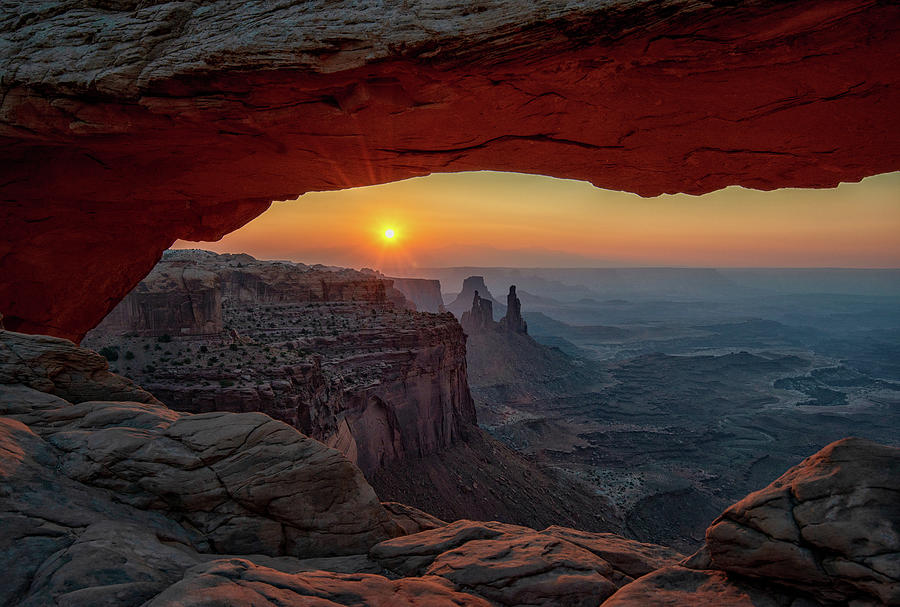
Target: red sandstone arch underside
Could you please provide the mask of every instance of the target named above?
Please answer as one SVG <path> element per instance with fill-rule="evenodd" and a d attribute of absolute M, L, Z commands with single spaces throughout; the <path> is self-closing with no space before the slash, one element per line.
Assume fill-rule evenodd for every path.
<path fill-rule="evenodd" d="M 703 193 L 734 184 L 755 188 L 825 187 L 900 168 L 900 6 L 861 0 L 740 3 L 738 8 L 687 2 L 589 3 L 562 12 L 552 3 L 493 2 L 447 6 L 440 14 L 349 15 L 347 20 L 309 2 L 248 16 L 249 3 L 225 0 L 180 9 L 113 1 L 53 12 L 26 3 L 0 21 L 0 141 L 0 188 L 3 237 L 0 247 L 0 311 L 7 328 L 78 339 L 138 282 L 175 239 L 215 239 L 247 222 L 276 201 L 306 192 L 380 183 L 434 172 L 485 169 L 527 172 L 587 180 L 600 187 L 654 195 L 666 192 Z"/>

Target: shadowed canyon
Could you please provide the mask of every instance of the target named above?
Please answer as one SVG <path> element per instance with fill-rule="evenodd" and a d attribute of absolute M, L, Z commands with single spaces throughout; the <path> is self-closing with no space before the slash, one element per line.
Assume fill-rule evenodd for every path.
<path fill-rule="evenodd" d="M 673 0 L 540 2 L 308 2 L 29 0 L 0 3 L 0 562 L 0 606 L 218 606 L 870 607 L 900 604 L 900 277 L 893 248 L 879 252 L 882 267 L 678 267 L 528 267 L 523 253 L 515 267 L 431 267 L 418 263 L 403 223 L 376 225 L 383 262 L 353 269 L 308 258 L 274 259 L 249 251 L 211 252 L 179 242 L 217 240 L 263 214 L 272 202 L 441 173 L 492 170 L 574 179 L 647 197 L 676 193 L 699 195 L 734 186 L 777 192 L 863 181 L 843 213 L 863 208 L 874 177 L 900 169 L 900 5 L 872 0 L 726 3 Z M 782 232 L 811 235 L 848 259 L 867 259 L 900 210 L 890 174 L 849 246 L 813 216 Z M 503 206 L 489 242 L 458 227 L 451 254 L 486 252 L 514 232 L 536 245 L 555 229 L 521 199 L 519 211 Z M 328 212 L 301 198 L 311 221 L 286 227 L 297 242 L 351 231 L 338 220 L 329 233 L 311 218 Z M 672 228 L 687 247 L 700 238 L 688 222 Z M 584 225 L 580 237 L 599 242 L 614 232 Z M 641 211 L 653 223 L 653 205 L 684 203 L 662 195 Z M 447 209 L 434 209 L 434 222 L 452 223 Z M 493 203 L 472 193 L 471 209 Z M 390 209 L 376 192 L 370 205 Z"/>

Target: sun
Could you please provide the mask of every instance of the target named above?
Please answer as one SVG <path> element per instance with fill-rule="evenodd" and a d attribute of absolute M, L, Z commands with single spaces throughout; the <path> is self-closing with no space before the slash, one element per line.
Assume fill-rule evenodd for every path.
<path fill-rule="evenodd" d="M 395 237 L 395 233 L 394 229 L 390 228 L 387 228 L 384 233 L 384 237 L 387 239 L 392 239 Z"/>

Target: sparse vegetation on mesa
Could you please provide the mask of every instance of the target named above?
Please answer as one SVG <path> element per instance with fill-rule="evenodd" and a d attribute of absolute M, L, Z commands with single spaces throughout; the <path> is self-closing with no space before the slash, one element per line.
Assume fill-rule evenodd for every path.
<path fill-rule="evenodd" d="M 393 351 L 407 353 L 423 333 L 438 330 L 447 323 L 448 317 L 439 314 L 417 313 L 395 307 L 389 303 L 357 302 L 319 302 L 276 304 L 251 304 L 226 302 L 223 306 L 223 333 L 212 337 L 173 336 L 167 333 L 157 337 L 143 337 L 131 333 L 113 338 L 107 337 L 100 351 L 111 363 L 128 360 L 128 367 L 114 366 L 111 370 L 124 374 L 142 385 L 157 389 L 167 384 L 183 383 L 232 389 L 250 386 L 257 387 L 284 375 L 284 368 L 319 364 L 335 388 L 350 389 L 368 385 L 389 371 L 385 361 Z M 88 337 L 85 344 L 97 346 Z M 381 362 L 371 360 L 376 353 Z"/>

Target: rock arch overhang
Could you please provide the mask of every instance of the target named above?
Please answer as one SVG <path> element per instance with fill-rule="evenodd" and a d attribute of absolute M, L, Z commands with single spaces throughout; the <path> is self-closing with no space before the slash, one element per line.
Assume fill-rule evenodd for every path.
<path fill-rule="evenodd" d="M 703 193 L 734 184 L 756 188 L 827 187 L 900 168 L 900 8 L 896 3 L 858 0 L 713 2 L 671 1 L 518 2 L 511 0 L 426 4 L 398 2 L 365 9 L 354 3 L 298 2 L 82 0 L 53 3 L 22 2 L 0 15 L 0 310 L 7 328 L 78 339 L 144 276 L 174 239 L 215 239 L 245 223 L 276 201 L 306 192 L 380 183 L 433 172 L 487 169 L 527 172 L 587 180 L 600 187 L 653 195 L 666 192 Z"/>

